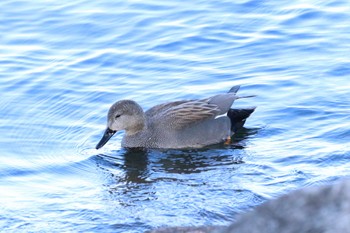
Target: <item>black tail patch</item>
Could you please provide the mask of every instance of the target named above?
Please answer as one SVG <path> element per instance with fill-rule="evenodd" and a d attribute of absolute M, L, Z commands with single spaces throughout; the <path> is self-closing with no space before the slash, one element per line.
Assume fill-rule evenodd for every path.
<path fill-rule="evenodd" d="M 254 108 L 235 109 L 229 109 L 227 116 L 230 118 L 231 122 L 231 131 L 234 133 L 238 131 L 239 129 L 243 127 L 246 120 L 254 111 L 255 110 L 255 106 Z"/>

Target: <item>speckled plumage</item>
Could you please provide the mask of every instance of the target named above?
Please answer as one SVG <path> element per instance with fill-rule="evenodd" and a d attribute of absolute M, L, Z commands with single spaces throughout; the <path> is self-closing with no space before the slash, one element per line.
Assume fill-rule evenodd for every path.
<path fill-rule="evenodd" d="M 121 100 L 113 104 L 108 112 L 107 129 L 104 136 L 96 147 L 97 149 L 103 146 L 116 131 L 125 130 L 125 134 L 122 140 L 122 147 L 167 148 L 199 148 L 208 145 L 219 143 L 231 136 L 234 122 L 231 122 L 233 118 L 226 115 L 234 101 L 239 98 L 236 94 L 240 86 L 235 86 L 227 93 L 216 95 L 209 98 L 198 100 L 186 100 L 178 101 L 156 105 L 145 112 L 142 109 L 135 101 L 129 100 Z M 240 121 L 242 127 L 245 120 L 254 110 L 254 108 L 247 110 Z"/>

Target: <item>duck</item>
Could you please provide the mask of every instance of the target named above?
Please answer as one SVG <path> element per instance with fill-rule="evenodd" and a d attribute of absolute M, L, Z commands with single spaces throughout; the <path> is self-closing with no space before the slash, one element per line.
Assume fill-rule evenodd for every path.
<path fill-rule="evenodd" d="M 230 144 L 232 136 L 241 128 L 244 126 L 246 120 L 254 111 L 256 107 L 234 109 L 230 107 L 236 99 L 255 97 L 254 95 L 248 96 L 238 96 L 237 93 L 240 88 L 239 84 L 238 86 L 234 86 L 226 93 L 219 94 L 203 99 L 181 100 L 159 104 L 145 111 L 138 103 L 133 100 L 120 100 L 114 103 L 110 108 L 107 115 L 107 126 L 101 139 L 96 146 L 96 150 L 102 148 L 117 131 L 125 131 L 120 145 L 125 148 L 153 148 L 176 149 L 199 148 L 220 143 Z"/>

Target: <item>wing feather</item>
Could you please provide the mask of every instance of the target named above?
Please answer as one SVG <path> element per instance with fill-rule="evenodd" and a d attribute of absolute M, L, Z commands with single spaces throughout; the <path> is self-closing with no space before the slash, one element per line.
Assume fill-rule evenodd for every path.
<path fill-rule="evenodd" d="M 211 118 L 215 118 L 220 111 L 217 105 L 213 104 L 210 104 L 206 102 L 198 101 L 189 101 L 177 105 L 167 109 L 162 114 L 164 119 L 168 119 L 172 127 L 177 129 L 185 127 L 191 124 L 195 123 Z"/>

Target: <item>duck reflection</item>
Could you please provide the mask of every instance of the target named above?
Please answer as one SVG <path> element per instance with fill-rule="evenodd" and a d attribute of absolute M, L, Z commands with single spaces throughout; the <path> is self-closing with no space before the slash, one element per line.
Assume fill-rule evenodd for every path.
<path fill-rule="evenodd" d="M 113 178 L 114 182 L 127 184 L 136 183 L 141 184 L 152 183 L 160 180 L 177 179 L 168 175 L 170 174 L 192 174 L 199 173 L 224 166 L 233 166 L 244 162 L 243 159 L 245 155 L 245 139 L 257 132 L 255 129 L 243 129 L 236 136 L 231 145 L 227 146 L 220 145 L 216 145 L 200 149 L 183 150 L 139 149 L 121 149 L 116 151 L 112 151 L 111 154 L 100 154 L 99 156 L 101 161 L 97 162 L 100 168 L 110 174 Z"/>
<path fill-rule="evenodd" d="M 139 206 L 148 203 L 150 201 L 164 198 L 163 195 L 180 195 L 181 189 L 195 186 L 199 188 L 208 184 L 208 176 L 210 176 L 212 170 L 232 171 L 234 175 L 234 170 L 240 167 L 246 157 L 245 142 L 247 138 L 257 131 L 252 130 L 245 130 L 238 134 L 230 146 L 216 145 L 201 149 L 182 150 L 138 149 L 123 149 L 112 151 L 107 154 L 100 154 L 95 157 L 97 165 L 103 177 L 102 186 L 106 192 L 103 194 L 109 201 L 110 205 L 118 209 L 118 206 Z"/>
<path fill-rule="evenodd" d="M 97 165 L 107 176 L 111 176 L 115 182 L 132 183 L 148 183 L 147 178 L 149 177 L 148 160 L 148 155 L 147 151 L 134 149 L 132 150 L 124 149 L 119 150 L 110 152 L 113 154 L 101 154 L 97 155 Z"/>

